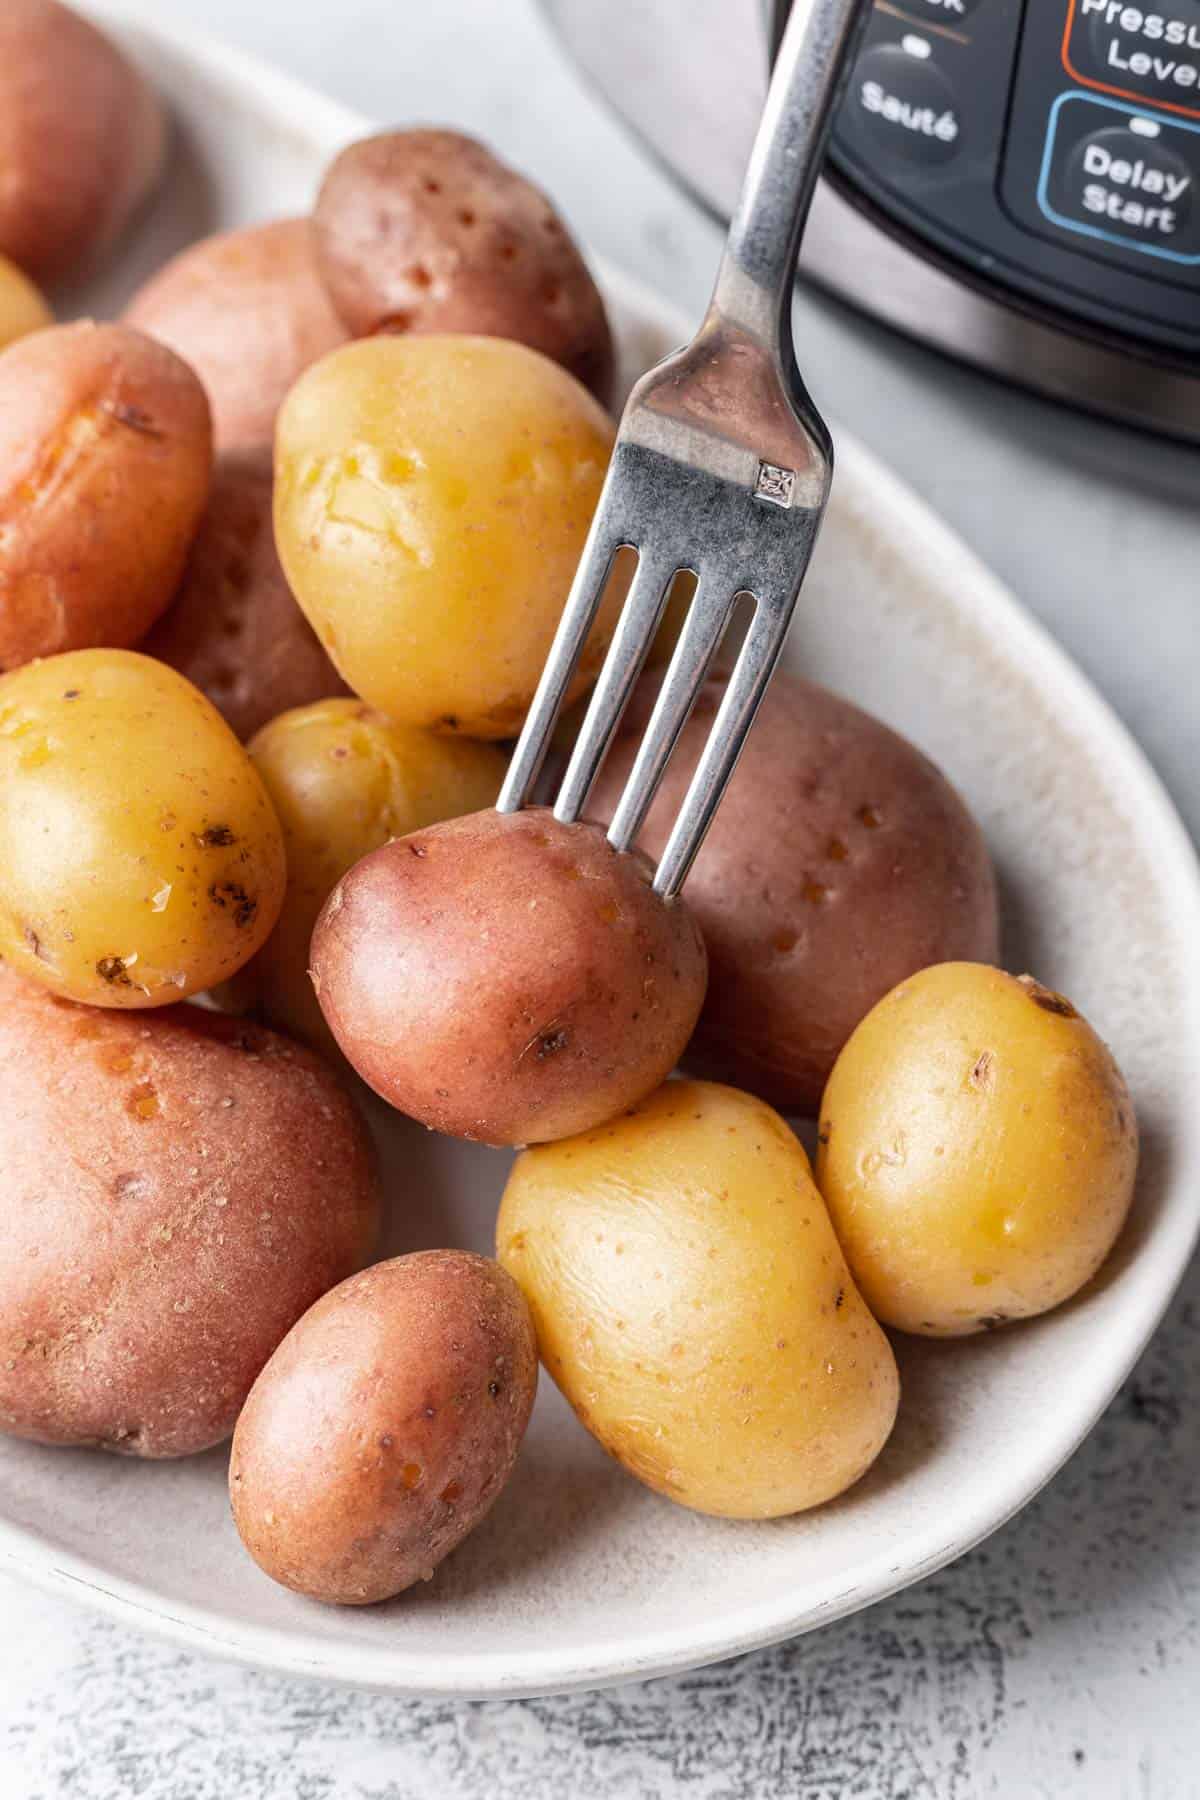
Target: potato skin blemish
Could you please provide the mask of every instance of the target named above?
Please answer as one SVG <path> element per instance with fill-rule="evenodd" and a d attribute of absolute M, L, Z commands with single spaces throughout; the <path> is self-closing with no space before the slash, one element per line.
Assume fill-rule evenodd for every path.
<path fill-rule="evenodd" d="M 241 884 L 234 882 L 212 883 L 208 890 L 209 896 L 215 905 L 223 909 L 232 908 L 235 925 L 241 929 L 253 922 L 258 910 L 258 902 L 250 896 Z"/>

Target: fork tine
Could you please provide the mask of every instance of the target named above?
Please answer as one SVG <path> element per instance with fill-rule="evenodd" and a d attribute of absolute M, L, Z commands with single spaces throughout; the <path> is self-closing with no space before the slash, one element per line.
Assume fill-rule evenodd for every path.
<path fill-rule="evenodd" d="M 792 609 L 767 608 L 760 600 L 701 757 L 660 860 L 653 886 L 666 899 L 678 894 L 723 795 L 781 651 Z"/>
<path fill-rule="evenodd" d="M 525 804 L 541 770 L 557 719 L 609 580 L 616 554 L 628 542 L 610 524 L 608 499 L 613 481 L 610 469 L 554 640 L 496 803 L 497 812 L 516 812 Z"/>
<path fill-rule="evenodd" d="M 736 596 L 701 573 L 698 589 L 661 688 L 629 778 L 612 819 L 607 838 L 617 851 L 627 851 L 635 840 L 727 624 Z"/>
<path fill-rule="evenodd" d="M 673 577 L 677 571 L 677 559 L 642 550 L 620 619 L 569 762 L 554 809 L 556 817 L 566 824 L 579 818 L 611 738 L 652 645 Z"/>

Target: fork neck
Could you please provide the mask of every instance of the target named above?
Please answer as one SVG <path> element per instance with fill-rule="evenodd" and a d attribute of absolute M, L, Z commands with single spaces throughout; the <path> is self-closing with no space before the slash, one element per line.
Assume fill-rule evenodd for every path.
<path fill-rule="evenodd" d="M 818 176 L 833 115 L 861 33 L 871 9 L 872 0 L 793 0 L 736 212 L 733 218 L 710 307 L 774 351 L 782 364 L 792 363 L 791 294 L 800 241 Z"/>

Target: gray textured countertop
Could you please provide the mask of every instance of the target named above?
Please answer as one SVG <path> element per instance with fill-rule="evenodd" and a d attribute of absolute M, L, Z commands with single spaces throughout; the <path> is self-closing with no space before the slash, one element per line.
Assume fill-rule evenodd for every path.
<path fill-rule="evenodd" d="M 1087 1444 L 1033 1506 L 983 1547 L 920 1587 L 811 1638 L 704 1673 L 600 1696 L 484 1705 L 401 1702 L 258 1675 L 189 1655 L 3 1581 L 0 1588 L 0 1794 L 19 1800 L 327 1800 L 486 1800 L 695 1796 L 697 1800 L 1051 1800 L 1195 1800 L 1200 1735 L 1200 1273 L 1194 1272 L 1141 1367 Z M 821 303 L 801 302 L 801 360 L 821 403 L 901 471 L 965 536 L 1068 647 L 1146 746 L 1195 834 L 1200 834 L 1200 608 L 1197 456 L 1058 411 L 949 366 Z M 175 17 L 240 43 L 378 118 L 460 121 L 544 178 L 590 245 L 697 312 L 705 299 L 720 235 L 647 164 L 579 88 L 525 0 L 290 0 L 140 0 L 145 15 Z"/>

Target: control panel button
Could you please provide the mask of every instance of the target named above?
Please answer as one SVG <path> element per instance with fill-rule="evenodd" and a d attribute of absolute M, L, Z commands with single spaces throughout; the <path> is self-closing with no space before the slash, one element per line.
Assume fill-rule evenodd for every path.
<path fill-rule="evenodd" d="M 932 47 L 926 39 L 912 35 L 899 44 L 882 46 L 869 50 L 857 63 L 847 97 L 847 111 L 867 137 L 887 153 L 925 164 L 946 164 L 959 154 L 963 143 L 963 124 L 952 83 L 932 59 Z"/>
<path fill-rule="evenodd" d="M 1071 154 L 1062 177 L 1066 206 L 1083 220 L 1106 219 L 1140 235 L 1146 242 L 1175 243 L 1188 240 L 1192 209 L 1193 174 L 1186 161 L 1176 153 L 1153 144 L 1125 129 L 1103 129 L 1086 138 Z"/>
<path fill-rule="evenodd" d="M 1200 129 L 1077 94 L 1061 96 L 1052 109 L 1038 198 L 1042 212 L 1056 224 L 1104 242 L 1182 263 L 1200 264 L 1200 211 L 1194 201 L 1200 175 Z"/>
<path fill-rule="evenodd" d="M 981 0 L 897 0 L 901 10 L 915 17 L 925 17 L 951 25 L 966 22 L 977 10 Z"/>
<path fill-rule="evenodd" d="M 1071 0 L 1063 46 L 1063 62 L 1069 74 L 1081 84 L 1200 119 L 1200 0 L 1154 0 L 1146 6 L 1129 4 L 1124 0 Z"/>

